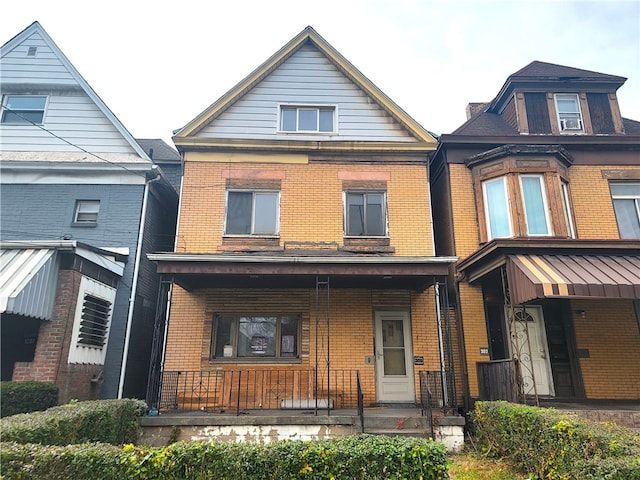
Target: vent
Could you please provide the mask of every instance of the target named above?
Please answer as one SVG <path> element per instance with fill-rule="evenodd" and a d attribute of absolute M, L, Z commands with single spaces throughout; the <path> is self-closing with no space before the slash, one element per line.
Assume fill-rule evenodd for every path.
<path fill-rule="evenodd" d="M 37 51 L 37 47 L 35 46 L 31 46 L 28 48 L 27 55 L 27 56 L 32 57 L 36 56 Z"/>
<path fill-rule="evenodd" d="M 111 308 L 111 302 L 99 298 L 91 295 L 85 295 L 82 311 L 78 341 L 79 345 L 102 348 L 105 344 Z"/>

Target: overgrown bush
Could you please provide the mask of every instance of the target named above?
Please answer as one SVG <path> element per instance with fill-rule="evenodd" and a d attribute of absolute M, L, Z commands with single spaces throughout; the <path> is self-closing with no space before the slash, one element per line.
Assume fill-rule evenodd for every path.
<path fill-rule="evenodd" d="M 3 444 L 0 453 L 0 462 L 6 478 L 37 479 L 97 479 L 106 480 L 127 478 L 140 480 L 161 479 L 167 480 L 180 479 L 252 480 L 307 479 L 339 480 L 344 479 L 411 479 L 438 480 L 447 478 L 448 461 L 445 446 L 429 440 L 379 437 L 365 435 L 312 442 L 296 441 L 273 442 L 268 444 L 246 443 L 235 444 L 214 442 L 208 443 L 178 442 L 164 448 L 145 448 L 126 445 L 119 449 L 109 445 L 86 444 L 63 447 L 49 447 L 38 445 Z"/>
<path fill-rule="evenodd" d="M 55 384 L 43 382 L 28 381 L 24 382 L 2 381 L 0 384 L 0 416 L 5 417 L 21 413 L 26 413 L 45 410 L 58 404 L 58 388 Z"/>
<path fill-rule="evenodd" d="M 640 438 L 628 429 L 611 424 L 601 424 L 582 419 L 574 414 L 553 409 L 511 404 L 506 402 L 477 402 L 472 417 L 478 443 L 484 453 L 494 458 L 502 458 L 524 473 L 535 474 L 539 479 L 582 480 L 600 479 L 621 480 L 640 480 Z"/>
<path fill-rule="evenodd" d="M 140 429 L 138 418 L 146 412 L 146 404 L 139 400 L 123 399 L 121 400 L 102 400 L 77 402 L 51 408 L 46 411 L 15 415 L 0 420 L 0 434 L 3 442 L 34 443 L 49 445 L 64 445 L 87 442 L 101 442 L 117 445 L 136 441 L 139 435 Z"/>

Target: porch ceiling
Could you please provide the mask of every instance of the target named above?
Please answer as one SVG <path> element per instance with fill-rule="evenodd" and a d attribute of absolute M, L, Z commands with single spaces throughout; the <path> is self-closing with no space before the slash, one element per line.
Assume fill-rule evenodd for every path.
<path fill-rule="evenodd" d="M 290 256 L 208 255 L 172 254 L 149 254 L 148 258 L 156 263 L 158 273 L 173 275 L 175 283 L 188 290 L 204 288 L 316 288 L 316 277 L 323 281 L 329 276 L 331 288 L 401 289 L 423 291 L 433 283 L 434 278 L 448 275 L 449 265 L 456 260 L 452 257 L 442 257 L 344 256 L 336 257 Z"/>

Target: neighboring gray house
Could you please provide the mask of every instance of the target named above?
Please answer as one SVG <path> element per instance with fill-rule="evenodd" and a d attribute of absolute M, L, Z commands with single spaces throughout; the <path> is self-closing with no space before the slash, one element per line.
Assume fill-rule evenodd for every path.
<path fill-rule="evenodd" d="M 0 223 L 0 313 L 2 317 L 2 379 L 53 381 L 60 387 L 60 399 L 131 397 L 144 398 L 159 281 L 154 266 L 146 259 L 146 253 L 173 249 L 178 195 L 170 180 L 81 76 L 37 21 L 1 46 L 0 75 L 2 106 L 0 121 L 1 200 Z"/>

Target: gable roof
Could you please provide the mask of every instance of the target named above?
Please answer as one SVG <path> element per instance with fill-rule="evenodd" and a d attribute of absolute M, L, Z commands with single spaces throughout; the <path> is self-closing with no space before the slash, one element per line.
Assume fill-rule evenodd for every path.
<path fill-rule="evenodd" d="M 144 159 L 149 160 L 149 159 L 143 148 L 138 144 L 130 133 L 80 74 L 40 24 L 37 20 L 0 47 L 0 59 L 4 57 L 16 48 L 20 46 L 23 42 L 34 34 L 38 34 L 47 45 L 54 53 L 59 61 L 63 64 L 71 76 L 94 103 L 97 107 L 113 125 L 135 152 L 138 155 Z"/>
<path fill-rule="evenodd" d="M 156 161 L 175 163 L 180 163 L 181 157 L 179 153 L 173 148 L 161 139 L 136 139 L 137 143 L 145 150 L 151 160 Z"/>
<path fill-rule="evenodd" d="M 195 134 L 232 105 L 308 42 L 314 46 L 340 71 L 371 98 L 385 111 L 420 141 L 431 144 L 437 143 L 433 136 L 395 103 L 315 31 L 311 26 L 307 26 L 304 30 L 291 40 L 244 79 L 186 125 L 174 136 L 174 140 L 188 137 Z"/>

